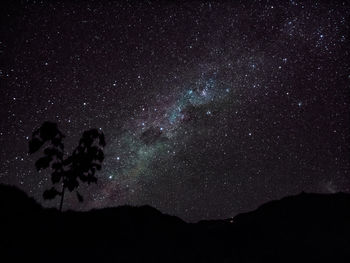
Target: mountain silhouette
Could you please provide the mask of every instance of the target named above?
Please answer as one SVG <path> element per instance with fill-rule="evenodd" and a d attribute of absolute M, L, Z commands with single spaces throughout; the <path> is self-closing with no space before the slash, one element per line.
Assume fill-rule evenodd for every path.
<path fill-rule="evenodd" d="M 350 195 L 342 193 L 332 194 L 301 194 L 266 203 L 254 211 L 238 215 L 232 219 L 187 223 L 177 217 L 164 214 L 149 206 L 134 207 L 125 206 L 80 212 L 72 211 L 60 212 L 56 209 L 43 208 L 23 192 L 12 186 L 0 185 L 0 202 L 1 220 L 0 254 L 2 262 L 126 262 L 350 262 Z"/>

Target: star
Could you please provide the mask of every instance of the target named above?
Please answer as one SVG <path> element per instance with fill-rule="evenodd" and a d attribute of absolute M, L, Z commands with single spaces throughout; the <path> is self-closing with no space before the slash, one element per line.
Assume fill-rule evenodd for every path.
<path fill-rule="evenodd" d="M 350 53 L 348 26 L 348 4 L 340 5 L 333 1 L 329 3 L 300 3 L 296 1 L 279 2 L 273 5 L 250 4 L 245 6 L 225 1 L 207 4 L 190 1 L 184 10 L 179 4 L 156 3 L 113 3 L 102 5 L 89 1 L 82 1 L 68 8 L 61 2 L 32 4 L 20 0 L 14 16 L 10 6 L 3 11 L 3 38 L 0 44 L 0 52 L 3 58 L 1 71 L 1 124 L 0 129 L 2 166 L 0 172 L 0 183 L 19 186 L 46 207 L 50 205 L 42 199 L 43 190 L 52 187 L 48 172 L 36 172 L 35 163 L 38 156 L 28 155 L 28 143 L 34 130 L 46 120 L 56 122 L 65 137 L 65 150 L 67 154 L 79 144 L 79 139 L 86 130 L 97 129 L 105 134 L 106 141 L 105 154 L 101 170 L 96 171 L 98 182 L 94 187 L 79 187 L 86 201 L 78 205 L 67 195 L 67 209 L 76 210 L 109 207 L 127 204 L 136 205 L 150 204 L 165 213 L 179 216 L 188 222 L 206 219 L 231 218 L 238 213 L 257 207 L 268 200 L 277 199 L 303 191 L 328 192 L 333 189 L 348 192 L 350 162 L 347 151 L 350 111 L 348 93 L 349 67 L 344 55 Z"/>

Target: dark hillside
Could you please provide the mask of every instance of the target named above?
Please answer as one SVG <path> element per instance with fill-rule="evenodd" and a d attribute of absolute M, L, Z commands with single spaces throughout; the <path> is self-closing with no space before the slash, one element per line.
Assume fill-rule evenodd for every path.
<path fill-rule="evenodd" d="M 54 209 L 44 209 L 33 200 L 14 187 L 0 186 L 1 220 L 1 257 L 12 259 L 8 262 L 26 261 L 41 262 L 350 262 L 350 195 L 341 193 L 329 195 L 313 194 L 301 194 L 265 204 L 253 212 L 238 215 L 232 220 L 202 221 L 195 224 L 189 224 L 176 217 L 163 214 L 150 206 L 134 207 L 127 206 L 82 212 L 69 211 L 61 213 Z"/>

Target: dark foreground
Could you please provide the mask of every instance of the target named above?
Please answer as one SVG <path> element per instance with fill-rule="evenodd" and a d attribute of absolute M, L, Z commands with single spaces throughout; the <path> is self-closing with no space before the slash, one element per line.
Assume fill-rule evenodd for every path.
<path fill-rule="evenodd" d="M 6 186 L 0 186 L 0 209 L 1 213 L 0 262 L 163 262 L 298 262 L 350 262 L 350 195 L 341 193 L 329 195 L 313 194 L 302 194 L 267 203 L 255 211 L 237 216 L 232 220 L 205 221 L 194 224 L 187 223 L 176 217 L 165 215 L 150 206 L 136 207 L 123 207 L 95 210 L 88 212 L 68 212 L 60 213 L 52 209 L 44 209 L 18 189 Z"/>

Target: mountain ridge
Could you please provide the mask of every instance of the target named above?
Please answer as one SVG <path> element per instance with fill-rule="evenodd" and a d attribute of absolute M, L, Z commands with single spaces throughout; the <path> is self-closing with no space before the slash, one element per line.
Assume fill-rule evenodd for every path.
<path fill-rule="evenodd" d="M 0 222 L 3 229 L 0 244 L 4 249 L 0 256 L 9 256 L 15 262 L 29 259 L 43 262 L 49 260 L 53 262 L 71 261 L 102 262 L 258 262 L 336 262 L 348 262 L 350 258 L 350 194 L 341 193 L 331 194 L 320 194 L 302 193 L 266 203 L 255 210 L 222 220 L 205 220 L 194 223 L 188 223 L 177 217 L 165 214 L 148 205 L 138 207 L 126 206 L 98 209 L 87 211 L 70 211 L 60 212 L 55 209 L 44 208 L 20 190 L 10 186 L 0 186 L 0 211 L 2 211 Z M 17 253 L 20 249 L 24 253 Z"/>

